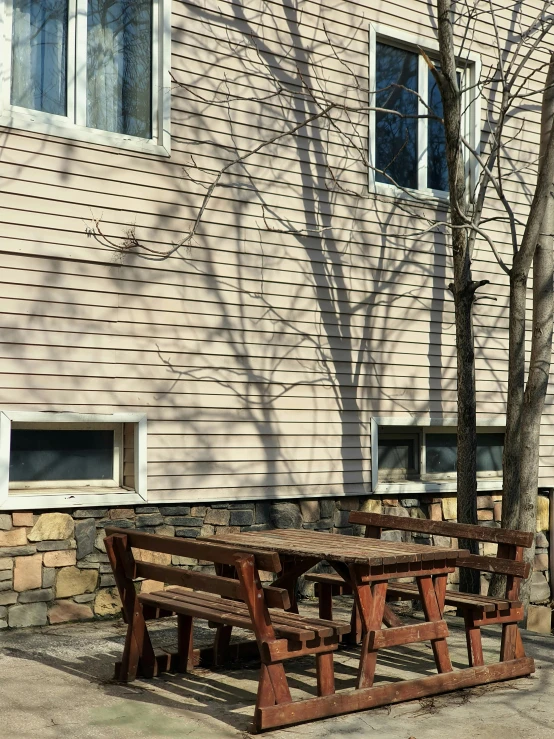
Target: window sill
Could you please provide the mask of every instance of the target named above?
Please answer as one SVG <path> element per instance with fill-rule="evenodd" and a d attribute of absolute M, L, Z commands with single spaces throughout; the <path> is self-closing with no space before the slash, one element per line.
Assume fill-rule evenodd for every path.
<path fill-rule="evenodd" d="M 147 500 L 136 492 L 125 488 L 100 488 L 90 489 L 79 488 L 68 490 L 42 490 L 25 491 L 25 493 L 10 493 L 0 505 L 0 510 L 32 510 L 57 508 L 102 507 L 144 504 Z"/>
<path fill-rule="evenodd" d="M 158 156 L 169 157 L 171 153 L 168 133 L 164 132 L 163 139 L 163 145 L 156 139 L 144 139 L 117 133 L 99 130 L 77 125 L 60 116 L 50 115 L 39 112 L 18 110 L 11 109 L 0 114 L 0 126 L 74 140 L 80 142 L 95 144 Z"/>
<path fill-rule="evenodd" d="M 447 192 L 430 190 L 416 190 L 408 189 L 404 190 L 392 185 L 388 185 L 383 183 L 374 182 L 369 191 L 380 196 L 388 197 L 392 199 L 401 199 L 416 203 L 438 208 L 445 209 L 449 209 L 449 195 Z"/>
<path fill-rule="evenodd" d="M 379 482 L 372 494 L 381 495 L 398 495 L 436 493 L 436 494 L 451 493 L 456 494 L 457 490 L 457 483 L 455 480 L 450 482 L 443 481 L 437 482 L 416 482 L 412 481 L 403 483 L 395 483 Z M 482 479 L 477 481 L 477 489 L 479 492 L 494 491 L 502 490 L 502 478 L 495 478 L 493 479 Z"/>

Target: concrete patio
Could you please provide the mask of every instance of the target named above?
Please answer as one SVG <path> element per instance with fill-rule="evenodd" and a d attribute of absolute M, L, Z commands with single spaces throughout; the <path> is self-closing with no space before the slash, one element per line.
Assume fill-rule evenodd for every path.
<path fill-rule="evenodd" d="M 0 704 L 2 708 L 0 736 L 10 739 L 77 737 L 88 739 L 99 737 L 184 737 L 225 739 L 248 738 L 257 682 L 257 667 L 237 665 L 223 671 L 198 670 L 194 675 L 166 675 L 151 681 L 140 680 L 128 686 L 112 682 L 113 663 L 121 654 L 125 626 L 119 621 L 105 621 L 2 632 L 0 639 Z M 344 716 L 268 733 L 274 739 L 373 736 L 383 739 L 481 739 L 554 737 L 554 638 L 523 632 L 527 653 L 536 659 L 536 673 L 532 677 Z M 388 650 L 378 661 L 379 680 L 395 680 L 433 673 L 434 666 L 429 645 L 423 644 Z M 294 698 L 315 693 L 315 675 L 313 659 L 293 660 L 288 668 Z M 346 647 L 336 655 L 337 690 L 354 685 L 358 652 Z M 458 618 L 449 616 L 451 656 L 456 667 L 466 666 L 465 638 Z M 173 647 L 175 634 L 170 620 L 158 623 L 153 630 L 155 646 Z M 484 640 L 486 659 L 494 660 L 499 648 L 499 632 L 490 628 Z M 195 634 L 197 644 L 209 643 L 213 633 L 202 623 Z M 314 603 L 302 603 L 302 609 L 313 612 Z M 339 611 L 347 612 L 347 601 Z"/>

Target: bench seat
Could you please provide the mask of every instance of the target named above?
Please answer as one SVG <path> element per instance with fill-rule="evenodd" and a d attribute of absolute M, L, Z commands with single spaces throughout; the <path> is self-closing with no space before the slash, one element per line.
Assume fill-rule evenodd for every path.
<path fill-rule="evenodd" d="M 177 586 L 163 590 L 139 595 L 139 601 L 144 605 L 148 605 L 178 614 L 204 619 L 212 623 L 228 625 L 252 631 L 254 627 L 246 603 L 221 597 L 208 593 L 193 591 Z M 308 617 L 274 608 L 268 609 L 277 636 L 293 642 L 308 642 L 340 636 L 351 631 L 350 623 Z"/>
<path fill-rule="evenodd" d="M 493 598 L 488 596 L 463 593 L 456 591 L 446 590 L 445 603 L 464 610 L 473 610 L 485 612 L 504 611 L 521 607 L 521 601 L 511 601 L 505 598 Z M 306 580 L 321 584 L 332 586 L 335 594 L 348 594 L 350 589 L 347 583 L 338 574 L 324 573 L 309 573 L 304 576 Z M 390 581 L 387 593 L 398 596 L 404 599 L 416 599 L 420 596 L 417 585 L 409 583 L 397 583 Z"/>

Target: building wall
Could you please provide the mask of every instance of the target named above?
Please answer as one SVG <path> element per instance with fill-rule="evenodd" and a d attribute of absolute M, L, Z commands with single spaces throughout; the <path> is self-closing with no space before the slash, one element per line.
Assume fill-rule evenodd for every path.
<path fill-rule="evenodd" d="M 253 501 L 205 505 L 168 505 L 105 509 L 97 508 L 64 512 L 0 514 L 0 628 L 17 628 L 117 616 L 121 606 L 103 541 L 106 527 L 137 528 L 145 532 L 189 538 L 233 532 L 296 528 L 335 532 L 344 535 L 362 535 L 364 527 L 348 524 L 349 511 L 361 509 L 390 514 L 437 520 L 456 520 L 456 498 L 424 496 L 404 499 L 350 496 L 336 500 L 328 498 L 281 502 Z M 548 563 L 548 498 L 540 496 L 537 525 L 535 566 L 531 596 L 533 603 L 548 602 L 550 598 Z M 498 526 L 501 512 L 501 494 L 491 494 L 478 497 L 478 517 L 482 526 Z M 199 564 L 196 560 L 135 549 L 135 557 L 144 561 L 209 571 L 212 566 Z M 415 541 L 446 546 L 452 543 L 448 537 L 420 537 Z M 162 583 L 144 579 L 139 583 L 142 593 L 164 588 Z M 413 536 L 406 532 L 388 531 L 382 537 L 389 540 L 409 540 Z M 306 597 L 313 596 L 313 585 L 300 581 L 300 594 Z M 480 544 L 482 554 L 496 555 L 496 544 Z M 449 576 L 450 589 L 458 589 L 458 575 L 457 571 Z M 482 589 L 486 592 L 488 575 L 482 575 Z"/>

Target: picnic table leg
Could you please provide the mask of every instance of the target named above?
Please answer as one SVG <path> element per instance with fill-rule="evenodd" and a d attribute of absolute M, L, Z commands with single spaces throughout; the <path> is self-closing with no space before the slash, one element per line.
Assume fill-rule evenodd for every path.
<path fill-rule="evenodd" d="M 333 652 L 332 652 L 317 654 L 316 657 L 316 666 L 317 682 L 318 696 L 324 696 L 334 694 L 335 690 Z"/>
<path fill-rule="evenodd" d="M 422 576 L 416 578 L 425 616 L 428 621 L 433 622 L 442 621 L 442 612 L 441 607 L 444 608 L 444 603 L 440 604 L 437 595 L 431 576 Z M 452 671 L 452 667 L 447 643 L 445 637 L 430 640 L 438 672 L 441 673 Z"/>
<path fill-rule="evenodd" d="M 193 617 L 180 614 L 177 615 L 178 650 L 178 668 L 180 672 L 188 672 L 194 667 L 193 660 Z"/>
<path fill-rule="evenodd" d="M 484 665 L 484 660 L 480 628 L 481 627 L 475 626 L 473 617 L 471 613 L 465 610 L 464 615 L 464 621 L 465 627 L 469 666 L 472 667 Z"/>
<path fill-rule="evenodd" d="M 357 683 L 357 688 L 370 688 L 373 684 L 376 666 L 377 650 L 369 648 L 372 633 L 381 630 L 385 606 L 386 594 L 388 582 L 378 582 L 373 585 L 373 592 L 369 582 L 363 582 L 361 569 L 353 564 L 350 568 L 351 578 L 355 600 L 361 616 L 363 636 Z"/>

